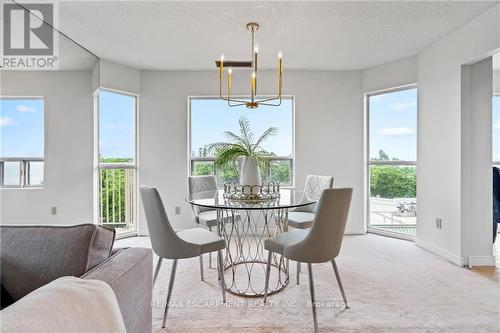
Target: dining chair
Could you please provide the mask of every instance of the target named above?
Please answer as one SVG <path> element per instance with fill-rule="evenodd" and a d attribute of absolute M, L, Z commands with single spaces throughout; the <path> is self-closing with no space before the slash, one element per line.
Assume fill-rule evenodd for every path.
<path fill-rule="evenodd" d="M 288 226 L 299 229 L 309 229 L 313 223 L 317 207 L 317 204 L 304 206 L 295 208 L 290 211 L 288 215 Z M 306 179 L 304 190 L 310 199 L 317 201 L 325 189 L 332 189 L 334 178 L 330 176 L 312 175 L 308 175 Z M 301 263 L 297 261 L 296 278 L 296 283 L 299 285 L 300 281 Z"/>
<path fill-rule="evenodd" d="M 200 192 L 209 191 L 214 191 L 218 190 L 216 179 L 215 175 L 206 175 L 202 176 L 188 176 L 188 186 L 189 194 L 192 195 Z M 202 224 L 208 227 L 209 231 L 212 231 L 212 228 L 217 227 L 217 210 L 211 209 L 209 208 L 192 205 L 192 207 L 195 217 L 195 222 L 198 224 Z M 212 257 L 210 252 L 209 255 L 209 268 L 212 268 Z M 204 260 L 200 256 L 200 264 L 202 265 Z"/>
<path fill-rule="evenodd" d="M 222 290 L 223 303 L 226 303 L 225 286 L 221 249 L 225 248 L 225 243 L 224 239 L 202 228 L 195 228 L 183 230 L 176 232 L 173 229 L 166 213 L 160 196 L 156 188 L 141 185 L 140 189 L 152 246 L 154 252 L 159 258 L 155 270 L 153 280 L 153 288 L 158 276 L 163 259 L 173 259 L 169 282 L 167 300 L 162 325 L 164 329 L 167 316 L 173 288 L 178 260 L 200 256 L 205 253 L 209 253 L 217 251 L 218 265 L 218 277 Z M 202 279 L 203 281 L 203 268 L 201 260 L 200 267 Z"/>
<path fill-rule="evenodd" d="M 273 253 L 277 253 L 288 259 L 307 263 L 308 269 L 309 281 L 314 327 L 315 332 L 318 332 L 318 327 L 315 302 L 315 296 L 312 269 L 312 263 L 321 263 L 330 261 L 332 265 L 338 285 L 344 301 L 345 307 L 349 308 L 335 259 L 339 254 L 341 247 L 353 191 L 352 188 L 344 188 L 340 189 L 328 189 L 324 190 L 319 200 L 314 221 L 310 230 L 299 229 L 295 229 L 265 240 L 264 247 L 268 252 L 267 264 L 265 282 L 265 289 L 264 304 L 267 300 L 271 264 Z"/>

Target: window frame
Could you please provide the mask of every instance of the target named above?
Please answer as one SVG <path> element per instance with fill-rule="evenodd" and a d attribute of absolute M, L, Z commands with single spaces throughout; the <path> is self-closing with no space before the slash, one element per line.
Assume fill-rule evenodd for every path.
<path fill-rule="evenodd" d="M 365 179 L 364 183 L 365 189 L 365 227 L 368 232 L 385 236 L 402 239 L 404 240 L 415 241 L 416 237 L 395 232 L 383 230 L 375 227 L 370 227 L 370 191 L 371 187 L 370 180 L 370 168 L 372 165 L 403 166 L 415 166 L 417 177 L 418 180 L 418 170 L 417 166 L 418 160 L 418 135 L 419 131 L 418 126 L 419 122 L 418 101 L 418 83 L 413 83 L 404 85 L 367 92 L 364 94 L 365 114 L 365 167 Z M 417 131 L 416 161 L 399 160 L 395 161 L 391 160 L 384 161 L 376 160 L 371 160 L 370 155 L 370 97 L 403 91 L 413 89 L 417 89 L 417 115 L 416 119 Z M 417 192 L 418 190 L 418 182 L 417 184 Z"/>
<path fill-rule="evenodd" d="M 133 224 L 133 229 L 125 232 L 117 232 L 116 238 L 119 239 L 137 235 L 139 228 L 139 176 L 139 117 L 140 95 L 135 93 L 104 87 L 98 87 L 93 94 L 94 100 L 94 183 L 94 222 L 101 225 L 100 200 L 100 171 L 105 170 L 116 169 L 135 170 L 133 187 L 134 193 L 132 218 Z M 135 154 L 133 163 L 100 163 L 99 157 L 100 155 L 100 132 L 99 128 L 100 122 L 100 107 L 99 94 L 102 90 L 103 91 L 135 98 L 135 115 L 134 113 L 135 140 L 134 144 Z"/>
<path fill-rule="evenodd" d="M 45 184 L 35 185 L 31 185 L 29 180 L 30 178 L 29 172 L 30 166 L 30 162 L 43 162 L 43 181 L 45 181 L 45 149 L 46 143 L 45 139 L 46 127 L 45 106 L 46 104 L 44 96 L 40 95 L 0 95 L 0 100 L 41 100 L 43 104 L 43 157 L 4 157 L 0 156 L 0 189 L 43 189 Z M 4 185 L 4 162 L 20 162 L 20 168 L 19 172 L 20 176 L 19 185 Z"/>
<path fill-rule="evenodd" d="M 209 161 L 207 162 L 215 161 L 215 157 L 192 157 L 191 154 L 192 150 L 191 139 L 191 117 L 192 119 L 191 104 L 191 100 L 211 100 L 215 99 L 219 101 L 220 97 L 215 95 L 194 95 L 192 96 L 188 96 L 187 101 L 187 172 L 188 176 L 192 175 L 193 166 L 195 161 Z M 295 168 L 295 111 L 295 95 L 282 95 L 282 99 L 290 99 L 292 102 L 292 151 L 291 156 L 274 156 L 269 161 L 276 161 L 285 160 L 290 161 L 291 165 L 292 174 L 289 185 L 283 185 L 282 188 L 295 188 L 296 169 Z M 240 95 L 236 95 L 232 97 L 240 99 L 248 98 L 248 96 Z M 258 98 L 269 98 L 273 95 L 259 95 Z M 217 178 L 217 171 L 214 167 L 214 174 Z M 218 188 L 222 188 L 224 184 L 218 184 Z M 270 173 L 270 170 L 268 170 L 268 177 Z"/>

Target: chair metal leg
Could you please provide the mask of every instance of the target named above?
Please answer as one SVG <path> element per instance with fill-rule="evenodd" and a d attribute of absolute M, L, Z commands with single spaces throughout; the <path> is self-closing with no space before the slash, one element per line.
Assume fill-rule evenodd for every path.
<path fill-rule="evenodd" d="M 224 270 L 222 258 L 222 254 L 221 250 L 218 250 L 217 255 L 218 262 L 217 269 L 218 267 L 219 278 L 221 286 L 222 291 L 223 303 L 226 303 L 226 287 L 224 277 Z"/>
<path fill-rule="evenodd" d="M 267 298 L 269 286 L 270 270 L 271 269 L 272 253 L 274 252 L 268 251 L 267 265 L 266 268 L 265 284 L 264 303 L 268 302 L 267 301 Z"/>
<path fill-rule="evenodd" d="M 203 266 L 203 255 L 200 255 L 199 257 L 200 271 L 201 281 L 204 281 Z"/>
<path fill-rule="evenodd" d="M 209 256 L 209 269 L 212 269 L 212 254 L 210 251 Z M 212 227 L 210 226 L 208 227 L 210 232 L 212 232 Z"/>
<path fill-rule="evenodd" d="M 153 280 L 153 288 L 154 286 L 156 281 L 159 274 L 159 273 L 163 258 L 161 257 L 159 257 L 155 270 Z"/>
<path fill-rule="evenodd" d="M 314 286 L 312 270 L 312 266 L 310 262 L 308 264 L 309 283 L 311 298 L 312 304 L 312 308 L 314 327 L 314 332 L 317 333 L 318 331 L 318 326 L 316 310 L 315 297 Z"/>
<path fill-rule="evenodd" d="M 301 264 L 302 263 L 297 261 L 296 278 L 296 284 L 299 285 L 300 281 Z"/>
<path fill-rule="evenodd" d="M 346 308 L 350 308 L 349 307 L 346 296 L 344 290 L 339 273 L 336 263 L 335 259 L 334 258 L 331 262 L 335 273 L 336 279 L 338 283 L 345 305 Z"/>
<path fill-rule="evenodd" d="M 165 324 L 168 312 L 170 302 L 172 294 L 173 286 L 174 284 L 176 271 L 178 259 L 174 259 L 171 271 L 170 279 L 168 289 L 168 293 L 167 298 L 164 315 L 162 324 L 162 328 L 165 328 Z"/>

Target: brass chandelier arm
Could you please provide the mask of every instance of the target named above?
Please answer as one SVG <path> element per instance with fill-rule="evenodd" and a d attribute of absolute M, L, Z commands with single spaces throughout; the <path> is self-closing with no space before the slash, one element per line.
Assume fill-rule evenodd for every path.
<path fill-rule="evenodd" d="M 222 79 L 220 79 L 219 90 L 219 97 L 223 100 L 228 102 L 228 105 L 232 107 L 233 106 L 245 105 L 246 101 L 237 99 L 230 98 L 230 94 L 229 93 L 228 97 L 224 97 L 222 91 Z M 243 104 L 234 105 L 230 105 L 230 102 L 234 102 L 241 103 Z"/>
<path fill-rule="evenodd" d="M 228 106 L 231 107 L 236 107 L 246 105 L 246 102 L 242 102 L 237 104 L 230 104 L 231 101 L 228 101 Z M 233 99 L 232 101 L 234 101 Z"/>
<path fill-rule="evenodd" d="M 256 100 L 256 102 L 261 103 L 263 103 L 271 101 L 280 99 L 281 101 L 282 97 L 283 96 L 279 95 L 277 96 L 268 98 L 259 100 Z"/>
<path fill-rule="evenodd" d="M 280 106 L 282 102 L 282 98 L 279 98 L 279 103 L 275 104 L 262 102 L 256 102 L 260 105 L 269 106 Z"/>

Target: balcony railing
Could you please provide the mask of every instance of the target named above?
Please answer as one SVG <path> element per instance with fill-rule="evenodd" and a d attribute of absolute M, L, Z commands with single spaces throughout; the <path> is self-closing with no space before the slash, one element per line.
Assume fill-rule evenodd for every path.
<path fill-rule="evenodd" d="M 0 159 L 0 187 L 13 188 L 36 187 L 42 187 L 44 182 L 44 159 L 36 157 L 14 157 L 10 158 L 4 157 Z"/>
<path fill-rule="evenodd" d="M 382 160 L 370 160 L 369 165 L 370 196 L 369 201 L 370 212 L 369 219 L 369 227 L 410 236 L 415 236 L 417 219 L 416 182 L 416 162 L 412 161 Z"/>
<path fill-rule="evenodd" d="M 134 194 L 136 169 L 134 165 L 123 163 L 111 163 L 107 164 L 103 163 L 99 165 L 100 181 L 100 203 L 99 212 L 100 222 L 104 225 L 111 226 L 122 231 L 133 230 L 134 226 L 133 222 L 133 218 L 135 210 L 135 199 Z"/>
<path fill-rule="evenodd" d="M 215 157 L 191 157 L 190 164 L 191 175 L 215 175 L 219 185 L 229 181 L 236 181 L 238 178 L 238 173 L 235 167 L 229 167 L 225 169 L 216 168 L 214 167 Z M 279 157 L 273 156 L 269 158 L 270 167 L 266 170 L 261 170 L 262 174 L 261 175 L 263 180 L 268 181 L 272 180 L 275 181 L 279 181 L 282 186 L 293 186 L 293 157 Z"/>

